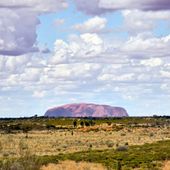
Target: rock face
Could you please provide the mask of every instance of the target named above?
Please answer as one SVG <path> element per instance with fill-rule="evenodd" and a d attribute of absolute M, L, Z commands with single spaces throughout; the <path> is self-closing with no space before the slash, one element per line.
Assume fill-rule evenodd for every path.
<path fill-rule="evenodd" d="M 127 111 L 123 108 L 119 107 L 113 107 L 108 105 L 104 105 L 90 104 L 80 103 L 82 104 L 70 104 L 54 108 L 47 110 L 45 114 L 46 117 L 127 117 L 128 115 Z"/>

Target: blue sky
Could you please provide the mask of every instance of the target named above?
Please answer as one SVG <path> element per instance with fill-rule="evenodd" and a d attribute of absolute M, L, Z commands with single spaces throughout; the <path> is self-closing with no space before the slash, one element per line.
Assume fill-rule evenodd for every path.
<path fill-rule="evenodd" d="M 169 51 L 170 41 L 170 3 L 166 0 L 144 0 L 142 4 L 136 0 L 126 0 L 117 2 L 113 0 L 92 0 L 88 2 L 84 0 L 75 0 L 71 1 L 65 0 L 39 0 L 35 1 L 31 0 L 14 1 L 10 0 L 2 0 L 0 3 L 0 117 L 14 117 L 31 116 L 36 114 L 43 115 L 47 109 L 52 107 L 70 103 L 98 103 L 124 107 L 131 116 L 170 115 L 170 55 Z"/>

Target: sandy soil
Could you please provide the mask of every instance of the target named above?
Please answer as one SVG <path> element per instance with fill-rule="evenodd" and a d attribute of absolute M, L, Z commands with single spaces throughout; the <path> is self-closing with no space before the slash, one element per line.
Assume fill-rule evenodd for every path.
<path fill-rule="evenodd" d="M 49 164 L 48 166 L 44 166 L 40 169 L 43 170 L 108 170 L 101 165 L 102 164 L 97 164 L 91 163 L 81 162 L 77 163 L 73 161 L 62 161 L 64 162 L 60 162 L 59 164 Z"/>
<path fill-rule="evenodd" d="M 162 170 L 170 170 L 170 161 L 166 161 L 164 166 Z"/>

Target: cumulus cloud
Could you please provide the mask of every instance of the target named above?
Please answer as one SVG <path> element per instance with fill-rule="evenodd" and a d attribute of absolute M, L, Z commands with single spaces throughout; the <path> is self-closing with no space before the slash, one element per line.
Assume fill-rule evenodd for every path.
<path fill-rule="evenodd" d="M 38 51 L 38 47 L 36 45 L 36 39 L 37 37 L 36 32 L 36 28 L 37 26 L 40 22 L 38 18 L 38 16 L 44 13 L 53 12 L 65 8 L 67 5 L 65 1 L 63 0 L 46 0 L 48 1 L 39 0 L 35 1 L 31 0 L 20 0 L 16 1 L 10 0 L 3 0 L 1 1 L 0 2 L 0 54 L 3 55 L 20 55 L 25 53 Z"/>
<path fill-rule="evenodd" d="M 91 0 L 90 2 L 85 0 L 74 0 L 76 4 L 78 9 L 88 14 L 99 14 L 111 11 L 126 9 L 137 9 L 147 11 L 152 11 L 165 10 L 169 10 L 170 8 L 170 4 L 169 0 L 145 0 L 141 1 L 135 0 L 123 0 L 119 1 L 111 0 Z"/>
<path fill-rule="evenodd" d="M 140 63 L 145 66 L 156 67 L 161 66 L 163 64 L 162 59 L 158 58 L 150 58 L 152 59 L 143 60 L 142 59 Z"/>
<path fill-rule="evenodd" d="M 128 73 L 126 74 L 120 75 L 108 74 L 104 74 L 98 77 L 98 80 L 107 81 L 118 81 L 118 82 L 122 81 L 126 81 L 133 80 L 134 73 Z"/>
<path fill-rule="evenodd" d="M 132 34 L 136 34 L 146 32 L 153 32 L 153 31 L 156 27 L 156 23 L 159 21 L 169 21 L 170 17 L 170 12 L 168 11 L 148 11 L 132 10 L 124 10 L 120 13 L 122 13 L 124 20 L 124 24 L 123 26 L 126 31 Z"/>
<path fill-rule="evenodd" d="M 18 1 L 14 0 L 1 0 L 0 4 L 0 8 L 10 8 L 19 9 L 24 8 L 29 9 L 29 7 L 31 11 L 40 12 L 40 13 L 42 12 L 46 12 L 53 11 L 53 12 L 59 9 L 63 9 L 62 8 L 67 6 L 67 5 L 66 1 L 62 0 L 49 0 L 45 1 L 39 0 L 33 1 L 35 0 L 16 0 Z"/>
<path fill-rule="evenodd" d="M 158 38 L 159 37 L 154 37 L 150 35 L 146 34 L 138 34 L 137 36 L 133 36 L 129 38 L 129 39 L 122 48 L 123 51 L 129 53 L 129 54 L 131 57 L 140 58 L 146 58 L 154 56 L 155 57 L 169 57 L 169 53 L 170 55 L 168 48 L 170 44 L 170 35 L 168 35 L 164 37 Z"/>
<path fill-rule="evenodd" d="M 0 7 L 0 90 L 3 97 L 0 97 L 1 101 L 9 96 L 11 103 L 16 99 L 28 99 L 40 101 L 44 100 L 48 101 L 46 105 L 53 100 L 54 105 L 61 102 L 84 101 L 99 101 L 114 104 L 117 100 L 124 101 L 138 101 L 143 99 L 154 100 L 156 95 L 161 101 L 165 95 L 168 98 L 170 90 L 170 54 L 169 50 L 170 42 L 170 36 L 167 32 L 161 36 L 155 36 L 153 32 L 156 26 L 159 21 L 168 22 L 170 18 L 169 5 L 168 0 L 145 0 L 140 2 L 136 0 L 124 0 L 120 1 L 110 0 L 93 0 L 89 1 L 85 0 L 75 0 L 78 9 L 93 16 L 86 21 L 70 25 L 69 33 L 68 38 L 65 37 L 65 33 L 60 36 L 64 39 L 57 39 L 54 44 L 54 51 L 47 54 L 42 54 L 49 52 L 47 48 L 40 50 L 37 46 L 37 40 L 36 28 L 40 23 L 38 15 L 54 12 L 67 7 L 67 3 L 63 0 L 1 0 Z M 108 15 L 102 16 L 97 15 L 107 12 L 115 11 L 116 10 L 122 10 L 120 14 L 123 16 L 123 22 L 118 31 L 122 33 L 126 32 L 131 33 L 126 37 L 121 35 L 120 39 L 115 38 L 116 33 L 112 32 L 108 35 L 101 34 L 111 26 Z M 57 27 L 69 25 L 64 17 L 55 20 L 54 23 Z M 32 53 L 32 52 L 41 51 L 38 53 Z"/>
<path fill-rule="evenodd" d="M 105 18 L 100 17 L 96 16 L 92 18 L 91 18 L 83 23 L 81 24 L 76 24 L 74 27 L 74 29 L 78 30 L 79 32 L 86 33 L 99 33 L 103 31 L 104 31 L 105 28 L 107 23 L 107 19 Z"/>
<path fill-rule="evenodd" d="M 161 70 L 160 72 L 163 77 L 166 78 L 170 78 L 170 71 L 165 71 Z"/>
<path fill-rule="evenodd" d="M 84 0 L 74 0 L 77 6 L 78 10 L 82 11 L 88 14 L 92 14 L 97 15 L 108 11 L 108 10 L 101 7 L 99 7 L 100 0 L 93 0 L 89 2 L 90 1 Z"/>
<path fill-rule="evenodd" d="M 94 58 L 102 53 L 103 47 L 103 41 L 97 34 L 93 33 L 94 34 L 86 33 L 85 34 L 81 34 L 80 36 L 75 35 L 70 38 L 69 42 L 65 42 L 62 40 L 56 40 L 55 45 L 55 52 L 54 56 L 49 60 L 51 60 L 50 62 L 58 64 L 61 63 L 68 63 L 72 61 L 80 61 L 84 58 Z"/>
<path fill-rule="evenodd" d="M 46 94 L 50 95 L 68 95 L 77 94 L 82 95 L 89 92 L 94 92 L 93 95 L 98 94 L 109 94 L 107 93 L 119 94 L 124 99 L 132 100 L 147 94 L 148 95 L 152 95 L 156 91 L 162 90 L 165 95 L 169 90 L 169 86 L 165 85 L 169 83 L 169 77 L 170 71 L 169 66 L 165 63 L 169 63 L 170 59 L 168 56 L 168 50 L 165 51 L 169 45 L 169 36 L 167 36 L 160 38 L 141 36 L 134 36 L 125 42 L 115 48 L 115 44 L 111 44 L 99 35 L 92 33 L 86 33 L 79 36 L 75 35 L 70 37 L 67 41 L 61 40 L 56 40 L 55 45 L 54 55 L 44 59 L 41 57 L 29 57 L 24 55 L 15 57 L 9 56 L 0 56 L 0 78 L 1 76 L 0 89 L 3 91 L 10 91 L 19 88 L 24 91 L 31 92 L 33 97 L 38 98 L 42 98 L 46 96 Z M 145 50 L 140 57 L 136 56 L 138 50 L 139 53 Z M 137 88 L 134 84 L 138 84 Z"/>
<path fill-rule="evenodd" d="M 170 4 L 169 0 L 145 0 L 141 1 L 135 0 L 123 0 L 119 1 L 111 0 L 107 1 L 103 0 L 100 0 L 99 3 L 99 8 L 100 6 L 107 9 L 133 9 L 150 10 L 163 10 L 170 9 Z"/>
<path fill-rule="evenodd" d="M 89 23 L 88 33 L 83 33 L 79 35 L 70 35 L 67 40 L 57 39 L 54 44 L 54 51 L 46 57 L 41 56 L 44 54 L 30 55 L 26 54 L 18 56 L 0 55 L 0 88 L 1 92 L 6 94 L 20 92 L 28 97 L 28 93 L 32 100 L 48 100 L 48 98 L 54 98 L 59 96 L 60 100 L 64 98 L 69 100 L 71 103 L 74 97 L 76 101 L 92 101 L 100 100 L 104 103 L 104 99 L 111 101 L 118 98 L 122 101 L 127 101 L 140 100 L 146 98 L 154 99 L 156 94 L 165 95 L 167 98 L 167 95 L 170 91 L 170 64 L 169 66 L 170 58 L 169 48 L 170 44 L 170 36 L 156 37 L 149 33 L 132 34 L 127 40 L 123 40 L 118 43 L 114 39 L 109 40 L 102 35 L 92 31 L 95 27 L 91 28 Z M 152 18 L 168 18 L 170 14 L 166 13 Z M 142 13 L 135 12 L 140 16 L 136 18 L 142 18 Z M 129 11 L 125 11 L 124 15 L 131 15 Z M 82 23 L 83 26 L 87 24 L 90 19 L 86 22 Z M 151 13 L 146 15 L 152 19 Z M 55 99 L 54 106 L 56 101 Z"/>
<path fill-rule="evenodd" d="M 14 57 L 4 56 L 0 56 L 0 68 L 1 74 L 3 71 L 4 75 L 6 74 L 10 74 L 21 73 L 26 66 L 29 62 L 31 57 L 27 56 Z"/>

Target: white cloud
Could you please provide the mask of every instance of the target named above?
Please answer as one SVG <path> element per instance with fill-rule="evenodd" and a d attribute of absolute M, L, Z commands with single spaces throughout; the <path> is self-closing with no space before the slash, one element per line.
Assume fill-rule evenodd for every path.
<path fill-rule="evenodd" d="M 122 81 L 124 82 L 133 80 L 134 74 L 135 73 L 129 73 L 127 74 L 118 75 L 110 74 L 104 74 L 99 76 L 98 79 L 98 80 L 107 81 L 119 81 L 117 82 Z"/>
<path fill-rule="evenodd" d="M 150 10 L 157 10 L 168 9 L 170 8 L 170 4 L 168 0 L 145 0 L 141 1 L 135 0 L 123 0 L 119 1 L 111 0 L 107 1 L 103 0 L 99 0 L 99 7 L 101 7 L 105 9 L 114 9 L 112 10 L 121 9 L 133 9 Z"/>
<path fill-rule="evenodd" d="M 46 93 L 45 91 L 34 91 L 33 93 L 33 97 L 37 98 L 41 98 L 45 97 Z"/>
<path fill-rule="evenodd" d="M 147 11 L 159 11 L 166 10 L 170 9 L 170 4 L 169 0 L 145 0 L 141 1 L 137 0 L 123 0 L 119 1 L 111 0 L 91 0 L 90 3 L 86 0 L 74 0 L 79 10 L 84 12 L 88 14 L 94 14 L 92 15 L 100 14 L 108 12 L 112 12 L 116 10 L 129 9 L 135 9 Z"/>
<path fill-rule="evenodd" d="M 166 94 L 167 92 L 170 93 L 170 84 L 164 83 L 163 83 L 160 88 L 164 91 L 165 91 Z"/>
<path fill-rule="evenodd" d="M 140 56 L 142 58 L 159 57 L 165 57 L 169 56 L 169 52 L 168 48 L 170 44 L 170 35 L 168 35 L 164 37 L 158 38 L 159 37 L 148 36 L 148 34 L 139 34 L 136 36 L 134 36 L 129 39 L 122 48 L 123 51 L 128 53 L 136 58 L 138 56 Z"/>
<path fill-rule="evenodd" d="M 23 73 L 20 74 L 20 80 L 26 82 L 24 81 L 28 82 L 26 81 L 34 82 L 39 81 L 41 73 L 41 69 L 37 68 L 29 68 L 29 67 L 25 69 Z"/>
<path fill-rule="evenodd" d="M 96 16 L 94 17 L 89 19 L 83 23 L 81 24 L 77 24 L 74 26 L 74 30 L 75 29 L 82 33 L 99 33 L 103 31 L 104 31 L 105 28 L 107 23 L 107 19 L 102 17 Z"/>
<path fill-rule="evenodd" d="M 102 43 L 102 39 L 96 34 L 92 34 L 86 33 L 88 34 L 83 34 L 80 36 L 83 41 L 88 44 L 89 42 L 90 46 L 92 44 L 97 45 L 101 45 Z"/>
<path fill-rule="evenodd" d="M 55 45 L 55 51 L 54 56 L 50 59 L 50 63 L 53 63 L 58 64 L 71 62 L 80 60 L 79 62 L 84 58 L 94 58 L 101 54 L 103 50 L 103 41 L 97 34 L 93 34 L 87 33 L 86 34 L 82 34 L 79 36 L 74 36 L 68 41 L 70 42 L 65 42 L 62 40 L 56 40 Z"/>
<path fill-rule="evenodd" d="M 65 1 L 66 0 L 45 0 L 47 1 L 41 0 L 35 0 L 37 1 L 29 0 L 19 0 L 15 1 L 11 0 L 1 0 L 0 3 L 0 54 L 5 55 L 12 55 L 12 56 L 24 54 L 29 52 L 33 52 L 38 51 L 38 47 L 36 45 L 36 37 L 37 39 L 36 31 L 37 24 L 38 26 L 40 22 L 38 16 L 44 13 L 47 13 L 54 12 L 61 9 L 65 8 L 67 5 Z"/>
<path fill-rule="evenodd" d="M 121 12 L 124 18 L 124 26 L 123 26 L 125 30 L 131 34 L 134 34 L 146 32 L 151 32 L 156 28 L 158 20 L 159 21 L 164 21 L 164 22 L 169 20 L 170 18 L 170 12 L 168 11 L 156 11 L 158 12 L 149 11 L 145 12 L 147 11 L 133 10 L 125 10 Z"/>
<path fill-rule="evenodd" d="M 26 65 L 30 62 L 28 61 L 31 60 L 31 57 L 27 56 L 23 56 L 25 55 L 19 57 L 7 56 L 2 56 L 1 54 L 0 59 L 0 71 L 4 73 L 4 74 L 8 74 L 21 73 Z"/>
<path fill-rule="evenodd" d="M 56 12 L 67 7 L 66 0 L 0 0 L 0 89 L 2 97 L 0 97 L 3 107 L 7 105 L 5 100 L 9 95 L 11 104 L 17 99 L 17 106 L 30 99 L 28 105 L 35 104 L 34 101 L 45 101 L 41 104 L 45 107 L 51 102 L 55 105 L 55 102 L 62 103 L 73 101 L 97 101 L 103 103 L 104 101 L 116 104 L 126 103 L 126 101 L 132 101 L 136 103 L 143 100 L 143 103 L 153 100 L 158 102 L 163 99 L 168 99 L 170 88 L 170 54 L 169 50 L 170 42 L 170 35 L 165 35 L 169 33 L 165 31 L 162 37 L 155 36 L 159 24 L 162 30 L 168 24 L 170 17 L 170 12 L 164 10 L 170 8 L 168 0 L 145 0 L 140 2 L 136 0 L 109 1 L 103 0 L 75 0 L 78 9 L 92 15 L 87 21 L 76 23 L 74 19 L 66 23 L 64 16 L 55 20 L 54 23 L 57 27 L 71 26 L 67 30 L 70 35 L 66 38 L 65 30 L 61 30 L 62 34 L 58 36 L 65 38 L 55 40 L 54 49 L 53 53 L 41 54 L 48 49 L 43 49 L 38 53 L 31 53 L 38 51 L 36 27 L 40 24 L 39 16 L 46 13 Z M 120 14 L 116 13 L 113 17 L 122 14 L 123 18 L 123 25 L 119 25 L 118 35 L 115 31 L 104 34 L 113 23 L 111 15 L 96 15 L 112 11 L 123 9 Z M 81 16 L 81 13 L 76 13 L 75 18 Z M 124 32 L 128 33 L 127 38 Z M 73 32 L 78 34 L 76 35 L 71 33 Z M 18 102 L 18 99 L 24 100 Z M 70 23 L 75 25 L 69 26 Z M 119 17 L 118 21 L 122 21 Z"/>
<path fill-rule="evenodd" d="M 12 91 L 19 91 L 34 98 L 54 97 L 58 96 L 72 99 L 75 95 L 78 101 L 89 99 L 89 100 L 96 96 L 107 98 L 109 96 L 110 101 L 115 96 L 122 100 L 132 101 L 142 99 L 147 96 L 151 99 L 155 97 L 155 93 L 166 96 L 169 91 L 169 73 L 169 65 L 170 59 L 168 56 L 168 50 L 164 50 L 169 46 L 169 35 L 161 38 L 151 36 L 141 35 L 134 36 L 125 42 L 123 40 L 119 45 L 109 42 L 101 36 L 95 34 L 86 33 L 88 34 L 74 35 L 70 36 L 67 41 L 61 40 L 56 40 L 53 55 L 46 58 L 35 56 L 29 57 L 26 55 L 13 57 L 11 56 L 0 56 L 0 75 L 1 79 L 0 86 L 1 91 L 8 93 Z M 136 54 L 140 54 L 142 56 L 136 56 Z"/>
<path fill-rule="evenodd" d="M 1 0 L 0 4 L 1 8 L 14 8 L 18 9 L 25 8 L 32 8 L 31 11 L 34 10 L 32 11 L 41 12 L 39 13 L 44 12 L 42 13 L 46 12 L 53 11 L 53 12 L 60 9 L 67 7 L 67 5 L 66 1 L 62 0 L 49 0 L 45 1 L 39 0 L 33 1 L 35 0 Z"/>
<path fill-rule="evenodd" d="M 162 59 L 158 58 L 150 58 L 152 59 L 143 60 L 142 59 L 140 63 L 145 66 L 156 67 L 161 66 L 163 64 Z"/>
<path fill-rule="evenodd" d="M 166 78 L 170 78 L 170 71 L 163 71 L 161 70 L 160 72 L 162 76 L 162 77 Z"/>
<path fill-rule="evenodd" d="M 73 82 L 69 85 L 75 84 L 74 88 L 79 87 L 84 82 L 83 86 L 88 84 L 95 83 L 92 87 L 103 86 L 106 82 L 112 84 L 113 82 L 120 83 L 129 83 L 137 81 L 140 82 L 159 82 L 164 77 L 168 78 L 169 76 L 168 66 L 165 65 L 169 61 L 169 57 L 163 56 L 159 57 L 159 50 L 163 50 L 167 48 L 169 44 L 169 40 L 168 36 L 162 38 L 146 37 L 137 36 L 132 38 L 125 43 L 122 42 L 122 44 L 112 51 L 110 51 L 111 45 L 106 42 L 103 38 L 96 34 L 91 34 L 83 34 L 79 36 L 72 36 L 68 41 L 56 40 L 54 55 L 45 59 L 33 56 L 34 57 L 20 56 L 16 57 L 4 56 L 0 56 L 1 84 L 1 88 L 19 85 L 21 88 L 40 91 L 50 89 L 63 83 L 68 81 Z M 133 55 L 139 53 L 142 51 L 140 47 L 144 49 L 145 53 L 140 57 L 136 57 Z M 160 68 L 164 66 L 164 70 Z"/>

